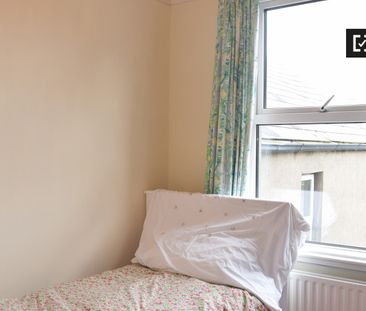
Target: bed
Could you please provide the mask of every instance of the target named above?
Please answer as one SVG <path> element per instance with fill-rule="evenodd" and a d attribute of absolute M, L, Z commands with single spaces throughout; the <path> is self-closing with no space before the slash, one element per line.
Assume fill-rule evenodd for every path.
<path fill-rule="evenodd" d="M 0 311 L 34 310 L 152 310 L 202 310 L 265 311 L 269 310 L 257 298 L 246 291 L 232 287 L 212 284 L 190 277 L 175 273 L 155 271 L 137 264 L 131 264 L 115 270 L 105 272 L 101 274 L 76 281 L 66 283 L 25 296 L 20 299 L 6 299 L 0 300 Z"/>
<path fill-rule="evenodd" d="M 287 278 L 296 260 L 298 248 L 302 245 L 309 230 L 309 226 L 297 210 L 290 203 L 266 201 L 163 190 L 155 190 L 146 192 L 146 216 L 139 245 L 131 264 L 112 271 L 108 271 L 98 275 L 62 284 L 27 295 L 20 299 L 0 299 L 0 311 L 81 310 L 186 310 L 281 311 L 280 300 L 287 282 Z"/>

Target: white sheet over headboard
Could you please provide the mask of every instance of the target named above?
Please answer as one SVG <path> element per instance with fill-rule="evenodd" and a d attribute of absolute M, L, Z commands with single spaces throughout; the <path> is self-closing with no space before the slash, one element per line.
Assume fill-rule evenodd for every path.
<path fill-rule="evenodd" d="M 138 262 L 149 267 L 185 274 L 211 282 L 243 288 L 255 294 L 273 310 L 279 310 L 279 302 L 283 288 L 287 281 L 287 277 L 296 259 L 298 247 L 302 244 L 309 227 L 301 215 L 290 203 L 258 200 L 254 200 L 196 193 L 186 193 L 162 190 L 147 192 L 147 214 L 139 247 L 136 253 Z"/>

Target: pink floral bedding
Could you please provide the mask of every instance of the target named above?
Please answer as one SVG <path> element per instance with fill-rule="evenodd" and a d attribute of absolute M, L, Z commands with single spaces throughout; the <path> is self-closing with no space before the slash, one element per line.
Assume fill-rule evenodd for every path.
<path fill-rule="evenodd" d="M 138 265 L 128 265 L 116 270 L 108 271 L 98 275 L 71 282 L 66 283 L 25 296 L 21 299 L 0 299 L 0 311 L 33 310 L 142 310 L 173 310 L 226 310 L 265 311 L 269 310 L 256 298 L 246 291 L 235 288 L 219 285 L 210 284 L 197 279 L 177 274 L 157 272 Z"/>

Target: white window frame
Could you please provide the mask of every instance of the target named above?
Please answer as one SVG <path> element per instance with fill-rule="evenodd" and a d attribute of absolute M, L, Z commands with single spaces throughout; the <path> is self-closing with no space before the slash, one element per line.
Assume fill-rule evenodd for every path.
<path fill-rule="evenodd" d="M 336 107 L 329 105 L 326 112 L 321 112 L 319 107 L 287 108 L 264 108 L 265 50 L 265 11 L 268 9 L 278 8 L 298 4 L 304 4 L 318 1 L 320 0 L 260 0 L 259 5 L 259 22 L 258 45 L 258 72 L 257 95 L 257 104 L 255 108 L 253 123 L 253 131 L 252 141 L 255 142 L 256 147 L 252 155 L 251 168 L 252 172 L 257 172 L 256 174 L 252 174 L 251 179 L 252 184 L 256 186 L 256 193 L 258 188 L 257 179 L 258 173 L 259 138 L 259 125 L 311 124 L 322 123 L 326 124 L 337 123 L 353 123 L 366 122 L 366 105 L 350 106 L 345 105 Z M 307 243 L 300 253 L 299 260 L 301 262 L 324 265 L 331 267 L 347 269 L 366 272 L 366 249 L 351 248 L 329 245 Z"/>

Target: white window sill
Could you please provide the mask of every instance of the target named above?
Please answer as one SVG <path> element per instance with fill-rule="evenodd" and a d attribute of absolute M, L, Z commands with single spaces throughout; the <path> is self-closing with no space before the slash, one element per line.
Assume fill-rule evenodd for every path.
<path fill-rule="evenodd" d="M 307 263 L 325 266 L 357 271 L 366 272 L 366 250 L 346 248 L 325 245 L 321 245 L 309 243 L 306 243 L 304 247 L 300 250 L 298 258 L 298 262 Z"/>

